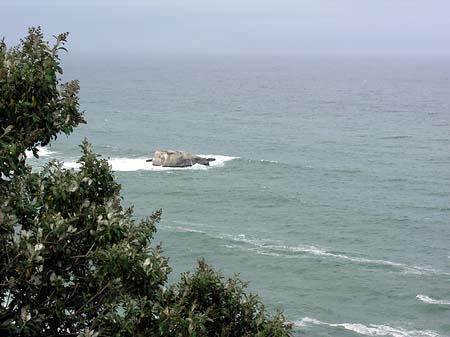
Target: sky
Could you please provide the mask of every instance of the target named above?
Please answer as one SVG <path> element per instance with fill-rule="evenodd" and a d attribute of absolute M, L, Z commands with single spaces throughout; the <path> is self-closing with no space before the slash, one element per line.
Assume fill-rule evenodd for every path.
<path fill-rule="evenodd" d="M 48 38 L 61 32 L 70 31 L 69 46 L 70 52 L 117 53 L 138 53 L 147 52 L 170 53 L 198 53 L 293 54 L 325 54 L 410 55 L 427 55 L 450 56 L 450 0 L 219 0 L 0 0 L 0 37 L 5 37 L 8 45 L 15 45 L 26 33 L 28 27 L 40 25 Z"/>

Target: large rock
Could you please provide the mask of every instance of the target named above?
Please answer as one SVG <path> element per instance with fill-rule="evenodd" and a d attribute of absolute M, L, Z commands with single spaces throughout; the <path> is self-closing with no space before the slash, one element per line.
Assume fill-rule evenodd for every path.
<path fill-rule="evenodd" d="M 153 166 L 172 167 L 189 167 L 196 164 L 207 165 L 208 167 L 210 162 L 216 160 L 213 158 L 207 158 L 198 156 L 188 152 L 180 151 L 176 151 L 167 150 L 163 151 L 155 151 L 152 159 L 151 159 Z"/>

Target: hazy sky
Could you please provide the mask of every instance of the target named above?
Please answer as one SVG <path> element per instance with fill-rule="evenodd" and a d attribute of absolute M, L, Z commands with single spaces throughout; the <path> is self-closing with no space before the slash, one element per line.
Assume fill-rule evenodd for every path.
<path fill-rule="evenodd" d="M 450 55 L 450 0 L 223 0 L 14 0 L 0 0 L 0 36 L 5 36 L 8 44 L 16 44 L 19 38 L 25 36 L 28 26 L 41 25 L 47 37 L 65 31 L 70 31 L 69 49 L 73 52 L 81 51 L 128 52 L 189 52 L 228 53 L 325 54 L 361 54 Z"/>

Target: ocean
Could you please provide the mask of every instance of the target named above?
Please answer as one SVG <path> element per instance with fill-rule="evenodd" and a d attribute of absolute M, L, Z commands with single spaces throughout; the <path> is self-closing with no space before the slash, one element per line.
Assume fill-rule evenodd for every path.
<path fill-rule="evenodd" d="M 280 307 L 294 324 L 295 336 L 332 337 L 350 336 L 433 337 L 450 336 L 450 61 L 442 58 L 270 56 L 246 55 L 79 55 L 63 54 L 65 79 L 79 79 L 81 84 L 80 101 L 88 122 L 68 137 L 62 136 L 41 152 L 41 159 L 31 161 L 35 167 L 54 157 L 72 168 L 80 154 L 79 144 L 85 136 L 93 144 L 94 150 L 109 160 L 122 185 L 123 205 L 134 205 L 136 218 L 143 217 L 162 207 L 163 217 L 153 244 L 161 242 L 172 267 L 171 282 L 178 280 L 181 273 L 195 269 L 197 259 L 204 258 L 227 277 L 236 273 L 249 282 L 249 291 L 258 293 L 270 312 Z M 157 149 L 175 149 L 213 156 L 217 159 L 211 167 L 197 166 L 185 169 L 154 168 L 146 160 Z"/>

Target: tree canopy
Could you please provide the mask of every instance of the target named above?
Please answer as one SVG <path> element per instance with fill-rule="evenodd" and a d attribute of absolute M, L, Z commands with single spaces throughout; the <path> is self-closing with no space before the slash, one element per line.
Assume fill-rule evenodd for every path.
<path fill-rule="evenodd" d="M 78 81 L 61 83 L 60 51 L 65 50 L 67 33 L 56 36 L 53 46 L 45 40 L 40 28 L 32 28 L 19 45 L 8 49 L 3 40 L 0 44 L 0 335 L 19 336 L 178 336 L 182 337 L 231 336 L 287 337 L 291 335 L 291 326 L 280 311 L 271 317 L 257 296 L 245 292 L 246 284 L 236 276 L 226 279 L 201 259 L 195 273 L 184 273 L 178 283 L 169 286 L 167 279 L 170 268 L 160 246 L 150 244 L 161 215 L 161 209 L 139 222 L 134 219 L 132 208 L 122 207 L 119 185 L 107 161 L 95 154 L 86 140 L 81 144 L 80 170 L 65 169 L 55 160 L 34 173 L 27 164 L 25 151 L 30 150 L 38 157 L 38 146 L 45 146 L 62 133 L 68 135 L 84 120 L 78 101 Z"/>

